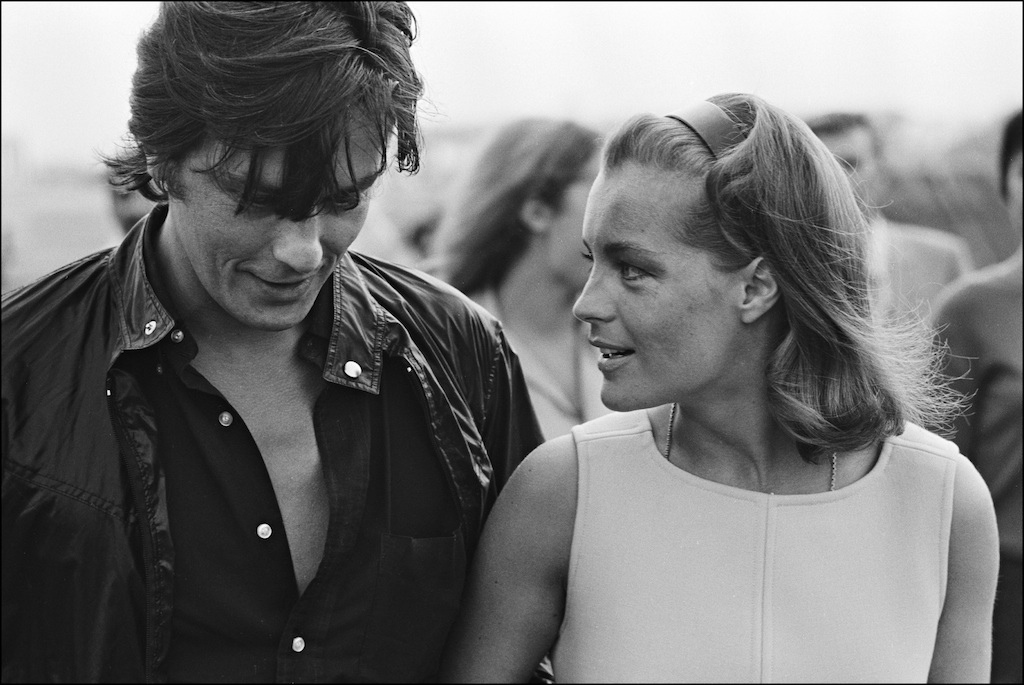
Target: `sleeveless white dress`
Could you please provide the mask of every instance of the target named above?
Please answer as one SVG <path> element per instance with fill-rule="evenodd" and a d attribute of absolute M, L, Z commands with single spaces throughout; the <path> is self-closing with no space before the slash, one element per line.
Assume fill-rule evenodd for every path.
<path fill-rule="evenodd" d="M 645 410 L 601 417 L 573 429 L 579 467 L 579 492 L 569 571 L 565 615 L 552 657 L 556 682 L 926 682 L 945 594 L 953 490 L 957 467 L 974 468 L 952 443 L 912 424 L 901 436 L 887 440 L 873 469 L 857 482 L 833 492 L 802 495 L 774 495 L 748 491 L 702 479 L 668 463 L 656 446 Z"/>

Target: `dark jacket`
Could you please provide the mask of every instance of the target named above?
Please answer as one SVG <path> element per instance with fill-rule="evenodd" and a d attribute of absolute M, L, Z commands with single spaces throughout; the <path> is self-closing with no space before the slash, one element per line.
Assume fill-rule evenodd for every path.
<path fill-rule="evenodd" d="M 170 638 L 174 561 L 161 468 L 155 452 L 155 427 L 134 378 L 117 363 L 122 352 L 148 347 L 170 333 L 174 324 L 146 277 L 142 251 L 144 220 L 114 249 L 88 256 L 2 298 L 2 681 L 159 681 Z M 415 370 L 423 390 L 428 421 L 460 507 L 467 556 L 475 544 L 485 516 L 498 491 L 520 460 L 542 440 L 519 366 L 496 320 L 449 286 L 413 270 L 351 252 L 342 258 L 328 286 L 334 289 L 334 325 L 324 377 L 331 382 L 377 392 L 383 355 L 400 356 Z M 364 372 L 352 380 L 342 369 L 352 359 Z M 159 207 L 147 221 L 162 219 Z"/>

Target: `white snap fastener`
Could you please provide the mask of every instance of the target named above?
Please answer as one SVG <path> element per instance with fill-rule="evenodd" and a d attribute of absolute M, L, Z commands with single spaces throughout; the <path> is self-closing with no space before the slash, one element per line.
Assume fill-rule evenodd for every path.
<path fill-rule="evenodd" d="M 293 651 L 298 652 L 304 651 L 305 644 L 304 639 L 300 637 L 295 637 L 292 642 L 292 647 Z"/>
<path fill-rule="evenodd" d="M 176 343 L 180 343 L 184 338 L 184 333 L 180 330 L 176 330 L 172 332 L 171 337 L 172 341 Z"/>
<path fill-rule="evenodd" d="M 144 331 L 144 335 L 151 335 L 155 330 L 157 325 L 154 319 L 145 324 Z"/>
<path fill-rule="evenodd" d="M 269 524 L 263 523 L 257 527 L 257 534 L 260 538 L 265 539 L 271 537 L 272 533 L 272 528 Z"/>
<path fill-rule="evenodd" d="M 347 361 L 344 366 L 344 372 L 348 377 L 353 378 L 357 378 L 361 373 L 361 366 L 357 362 L 351 361 Z"/>
<path fill-rule="evenodd" d="M 233 417 L 231 413 L 225 411 L 219 415 L 218 419 L 221 425 L 226 427 L 231 425 L 233 421 Z"/>

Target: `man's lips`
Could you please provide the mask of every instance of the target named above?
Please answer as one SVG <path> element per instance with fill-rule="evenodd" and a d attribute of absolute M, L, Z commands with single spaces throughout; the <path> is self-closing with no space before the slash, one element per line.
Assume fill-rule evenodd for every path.
<path fill-rule="evenodd" d="M 309 278 L 304 278 L 299 280 L 291 281 L 275 281 L 264 279 L 259 279 L 268 284 L 272 286 L 285 288 L 292 287 L 305 283 Z"/>
<path fill-rule="evenodd" d="M 267 285 L 272 287 L 284 289 L 294 288 L 305 284 L 315 277 L 317 273 L 312 273 L 302 277 L 282 278 L 268 278 L 256 274 L 252 274 L 254 278 Z"/>

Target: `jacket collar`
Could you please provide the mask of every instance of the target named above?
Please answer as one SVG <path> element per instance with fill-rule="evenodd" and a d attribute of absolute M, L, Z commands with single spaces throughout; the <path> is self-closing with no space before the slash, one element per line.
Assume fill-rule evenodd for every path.
<path fill-rule="evenodd" d="M 323 370 L 323 377 L 330 382 L 377 394 L 379 390 L 385 343 L 388 330 L 399 323 L 371 294 L 359 269 L 347 252 L 342 256 L 324 290 L 329 290 L 332 313 L 326 363 Z M 147 216 L 134 226 L 112 255 L 110 269 L 120 332 L 120 345 L 113 353 L 111 365 L 122 351 L 139 350 L 154 345 L 174 329 L 175 321 L 168 308 L 160 301 L 147 270 L 144 249 L 152 249 L 152 242 L 145 238 L 161 226 L 167 215 L 167 205 L 158 205 Z M 319 297 L 310 315 L 315 319 L 318 307 L 326 306 L 325 298 Z"/>
<path fill-rule="evenodd" d="M 332 287 L 333 322 L 324 374 L 325 380 L 377 394 L 379 393 L 384 350 L 388 329 L 399 323 L 371 294 L 359 269 L 347 251 L 338 262 L 331 280 L 325 287 Z"/>
<path fill-rule="evenodd" d="M 114 350 L 111 364 L 122 351 L 143 349 L 157 343 L 174 328 L 174 319 L 159 299 L 147 275 L 143 251 L 145 236 L 151 225 L 160 225 L 166 216 L 167 210 L 166 205 L 158 205 L 132 228 L 122 242 L 113 252 L 110 264 L 110 272 L 116 307 L 118 312 L 121 337 L 119 349 Z"/>

